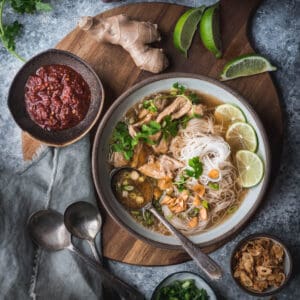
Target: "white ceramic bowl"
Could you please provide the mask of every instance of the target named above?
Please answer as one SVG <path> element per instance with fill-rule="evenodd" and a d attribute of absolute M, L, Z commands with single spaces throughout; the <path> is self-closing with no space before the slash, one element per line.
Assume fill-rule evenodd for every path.
<path fill-rule="evenodd" d="M 256 131 L 259 143 L 258 154 L 264 162 L 265 168 L 265 175 L 261 182 L 256 186 L 250 189 L 239 208 L 234 214 L 219 225 L 205 232 L 190 237 L 193 242 L 203 247 L 211 245 L 226 239 L 233 234 L 247 222 L 257 208 L 262 199 L 267 187 L 268 180 L 270 175 L 270 150 L 265 131 L 257 115 L 247 102 L 235 92 L 223 84 L 215 80 L 199 75 L 180 73 L 170 73 L 149 78 L 135 85 L 120 96 L 112 105 L 103 118 L 97 131 L 93 148 L 93 176 L 97 191 L 104 206 L 115 221 L 137 237 L 154 245 L 165 248 L 180 249 L 179 241 L 172 236 L 165 236 L 159 233 L 151 231 L 136 222 L 114 197 L 110 184 L 110 167 L 107 161 L 109 149 L 109 142 L 114 127 L 127 111 L 130 107 L 147 95 L 165 90 L 170 89 L 175 82 L 182 84 L 191 89 L 214 96 L 225 103 L 230 103 L 238 105 L 242 110 L 246 116 L 248 122 L 253 126 Z"/>

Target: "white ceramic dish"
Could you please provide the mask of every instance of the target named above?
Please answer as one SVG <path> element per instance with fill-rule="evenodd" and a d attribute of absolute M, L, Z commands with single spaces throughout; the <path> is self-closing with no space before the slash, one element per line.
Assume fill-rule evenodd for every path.
<path fill-rule="evenodd" d="M 193 242 L 202 246 L 208 246 L 227 238 L 234 233 L 246 223 L 255 211 L 261 201 L 266 190 L 268 181 L 270 174 L 270 150 L 264 129 L 258 117 L 254 111 L 243 98 L 223 84 L 215 80 L 203 76 L 190 74 L 176 73 L 171 73 L 152 77 L 135 85 L 119 97 L 110 108 L 103 118 L 98 128 L 93 149 L 93 176 L 97 191 L 104 206 L 116 222 L 139 238 L 160 247 L 180 249 L 178 241 L 172 236 L 165 236 L 156 232 L 151 231 L 139 224 L 127 213 L 115 198 L 110 186 L 110 167 L 107 162 L 109 147 L 109 141 L 111 137 L 113 129 L 117 123 L 131 106 L 146 96 L 150 94 L 169 89 L 176 81 L 184 85 L 191 89 L 199 91 L 213 96 L 225 103 L 232 103 L 238 105 L 243 111 L 246 116 L 247 120 L 256 130 L 259 143 L 258 155 L 264 160 L 265 170 L 265 174 L 263 179 L 257 186 L 250 189 L 242 203 L 238 209 L 234 214 L 219 225 L 205 232 L 190 237 Z"/>

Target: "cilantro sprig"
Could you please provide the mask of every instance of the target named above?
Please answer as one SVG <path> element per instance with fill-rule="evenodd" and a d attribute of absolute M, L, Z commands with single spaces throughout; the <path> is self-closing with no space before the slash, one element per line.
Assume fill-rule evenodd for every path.
<path fill-rule="evenodd" d="M 177 135 L 179 128 L 180 123 L 179 120 L 172 120 L 172 119 L 170 115 L 167 115 L 169 116 L 164 117 L 161 128 L 163 136 L 164 139 L 168 139 L 170 137 L 174 137 Z"/>
<path fill-rule="evenodd" d="M 203 169 L 203 165 L 199 158 L 199 157 L 196 156 L 188 160 L 188 165 L 190 168 L 185 170 L 187 175 L 191 177 L 193 177 L 197 179 L 202 175 Z"/>
<path fill-rule="evenodd" d="M 145 100 L 143 103 L 143 108 L 144 108 L 154 113 L 158 111 L 157 107 L 156 107 L 153 99 L 149 99 L 151 100 Z"/>
<path fill-rule="evenodd" d="M 134 145 L 132 145 L 132 137 L 130 136 L 127 124 L 123 122 L 119 122 L 116 126 L 113 132 L 111 149 L 115 152 L 121 152 L 124 156 L 126 160 L 130 160 L 132 158 L 134 151 Z"/>
<path fill-rule="evenodd" d="M 184 172 L 182 173 L 177 181 L 173 182 L 173 184 L 177 186 L 177 187 L 180 192 L 184 190 L 186 188 L 186 184 L 190 177 L 197 179 L 202 175 L 203 171 L 203 165 L 198 156 L 195 157 L 188 160 L 188 164 L 189 168 L 184 170 Z"/>
<path fill-rule="evenodd" d="M 141 128 L 141 131 L 136 134 L 132 141 L 132 145 L 134 146 L 138 144 L 139 140 L 141 140 L 145 142 L 150 145 L 153 145 L 155 142 L 149 138 L 151 136 L 157 133 L 161 130 L 161 126 L 158 122 L 154 121 L 151 121 L 147 124 L 143 124 Z"/>
<path fill-rule="evenodd" d="M 0 40 L 2 44 L 6 50 L 16 57 L 22 61 L 26 60 L 18 54 L 15 50 L 16 46 L 15 41 L 17 37 L 21 32 L 23 25 L 16 21 L 11 24 L 3 24 L 3 13 L 6 0 L 0 0 Z M 43 0 L 9 0 L 7 1 L 16 12 L 21 14 L 26 13 L 33 13 L 37 11 L 48 11 L 53 8 L 48 4 L 41 1 Z"/>
<path fill-rule="evenodd" d="M 180 84 L 177 82 L 175 82 L 172 86 L 178 96 L 179 95 L 184 96 L 189 99 L 192 103 L 193 104 L 199 104 L 200 102 L 199 96 L 195 93 L 187 90 L 185 86 Z"/>

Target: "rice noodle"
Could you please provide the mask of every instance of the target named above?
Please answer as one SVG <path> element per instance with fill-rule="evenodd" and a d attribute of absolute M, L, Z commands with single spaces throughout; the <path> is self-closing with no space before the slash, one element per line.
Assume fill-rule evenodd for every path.
<path fill-rule="evenodd" d="M 219 126 L 214 124 L 213 118 L 209 116 L 204 118 L 190 120 L 185 129 L 181 129 L 178 135 L 171 141 L 170 151 L 175 159 L 186 162 L 190 159 L 197 156 L 200 158 L 203 164 L 203 173 L 198 180 L 190 177 L 186 183 L 187 188 L 191 189 L 195 184 L 200 183 L 207 186 L 209 182 L 218 182 L 219 186 L 217 191 L 206 187 L 205 194 L 205 199 L 209 205 L 209 209 L 208 220 L 200 220 L 195 228 L 190 228 L 188 224 L 189 219 L 188 214 L 195 208 L 191 201 L 187 201 L 188 209 L 183 213 L 181 213 L 181 218 L 172 213 L 166 205 L 163 205 L 163 214 L 168 216 L 172 224 L 186 234 L 195 234 L 203 231 L 210 226 L 218 224 L 227 214 L 227 210 L 235 204 L 238 204 L 242 190 L 237 181 L 238 175 L 236 169 L 231 160 L 230 155 L 231 154 L 230 147 L 219 134 L 223 129 Z M 217 168 L 220 172 L 220 176 L 215 180 L 208 177 L 207 172 L 212 168 Z M 175 180 L 179 180 L 181 171 L 180 169 Z"/>

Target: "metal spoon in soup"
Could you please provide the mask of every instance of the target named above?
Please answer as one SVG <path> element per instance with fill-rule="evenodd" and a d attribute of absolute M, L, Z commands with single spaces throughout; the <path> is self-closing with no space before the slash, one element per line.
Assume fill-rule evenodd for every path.
<path fill-rule="evenodd" d="M 114 169 L 111 174 L 111 183 L 113 192 L 120 203 L 125 207 L 129 209 L 142 209 L 150 211 L 181 243 L 182 246 L 191 257 L 210 279 L 219 279 L 222 275 L 221 269 L 216 262 L 211 259 L 208 255 L 204 253 L 189 239 L 167 221 L 167 219 L 156 210 L 152 203 L 154 189 L 150 179 L 146 176 L 142 174 L 136 169 L 127 167 Z"/>

